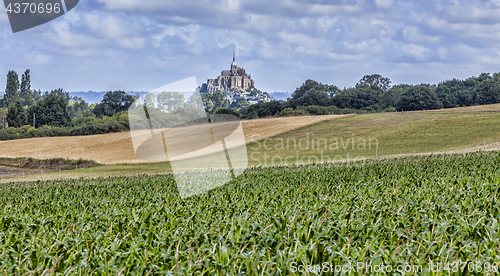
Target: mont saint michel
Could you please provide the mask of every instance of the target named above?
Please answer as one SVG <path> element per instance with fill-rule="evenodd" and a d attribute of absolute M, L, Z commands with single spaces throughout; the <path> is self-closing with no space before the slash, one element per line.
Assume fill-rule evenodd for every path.
<path fill-rule="evenodd" d="M 231 64 L 231 69 L 222 71 L 220 76 L 217 77 L 217 79 L 207 79 L 207 90 L 209 93 L 218 91 L 223 92 L 235 92 L 238 90 L 247 90 L 247 89 L 255 86 L 254 82 L 251 78 L 251 75 L 247 75 L 246 70 L 237 66 L 235 58 L 235 54 L 233 52 L 233 60 Z"/>
<path fill-rule="evenodd" d="M 250 74 L 246 73 L 245 69 L 237 66 L 236 61 L 235 53 L 233 53 L 233 60 L 230 67 L 230 70 L 222 70 L 221 74 L 215 79 L 208 79 L 206 85 L 206 89 L 205 93 L 212 93 L 219 92 L 224 93 L 226 99 L 227 99 L 231 102 L 237 101 L 241 99 L 247 100 L 251 105 L 262 101 L 264 102 L 268 102 L 274 99 L 268 95 L 268 93 L 255 89 L 255 83 Z"/>

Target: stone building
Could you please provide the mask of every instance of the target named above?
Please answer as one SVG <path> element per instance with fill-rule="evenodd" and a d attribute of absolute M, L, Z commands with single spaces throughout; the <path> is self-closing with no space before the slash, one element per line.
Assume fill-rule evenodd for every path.
<path fill-rule="evenodd" d="M 254 82 L 251 78 L 251 75 L 247 75 L 243 68 L 237 67 L 235 59 L 235 55 L 233 52 L 233 61 L 231 64 L 231 69 L 222 71 L 220 76 L 217 77 L 217 79 L 207 79 L 207 92 L 212 93 L 217 91 L 224 92 L 235 92 L 241 90 L 245 90 L 250 87 L 255 87 Z"/>

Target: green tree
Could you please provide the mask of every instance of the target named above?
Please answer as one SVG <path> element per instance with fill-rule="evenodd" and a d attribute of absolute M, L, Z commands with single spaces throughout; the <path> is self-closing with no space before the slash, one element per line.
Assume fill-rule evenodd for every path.
<path fill-rule="evenodd" d="M 162 92 L 162 93 L 157 95 L 156 98 L 158 105 L 163 111 L 168 112 L 172 111 L 171 109 L 172 107 L 171 102 L 173 98 L 173 93 L 171 92 Z"/>
<path fill-rule="evenodd" d="M 292 99 L 297 100 L 303 97 L 308 90 L 314 89 L 318 91 L 324 91 L 325 89 L 324 85 L 321 84 L 316 81 L 309 79 L 308 79 L 299 87 L 292 93 Z"/>
<path fill-rule="evenodd" d="M 214 92 L 216 93 L 211 93 L 211 99 L 214 104 L 214 108 L 221 107 L 225 108 L 228 107 L 228 102 L 225 98 L 224 94 L 219 92 Z"/>
<path fill-rule="evenodd" d="M 490 75 L 490 73 L 481 73 L 480 76 L 474 78 L 478 81 L 479 82 L 480 82 L 493 78 Z"/>
<path fill-rule="evenodd" d="M 322 84 L 314 80 L 308 79 L 299 87 L 292 93 L 291 98 L 288 102 L 288 105 L 293 108 L 300 106 L 308 105 L 309 102 L 314 102 L 315 105 L 318 98 L 324 98 L 324 94 L 328 96 L 324 90 L 328 90 L 328 86 Z M 313 95 L 316 99 L 309 100 L 308 98 Z M 323 101 L 320 105 L 328 104 L 328 101 Z M 308 91 L 312 91 L 307 95 L 306 95 Z"/>
<path fill-rule="evenodd" d="M 101 103 L 97 104 L 93 110 L 94 113 L 99 117 L 107 116 L 110 117 L 119 112 L 128 110 L 130 106 L 135 100 L 134 96 L 126 94 L 124 91 L 110 91 L 105 94 Z"/>
<path fill-rule="evenodd" d="M 160 107 L 165 111 L 174 112 L 185 103 L 186 100 L 184 94 L 177 92 L 162 92 L 161 94 L 157 95 L 156 99 L 158 103 L 159 107 Z"/>
<path fill-rule="evenodd" d="M 311 105 L 324 106 L 328 104 L 329 102 L 329 97 L 327 93 L 323 90 L 317 90 L 316 88 L 312 88 L 304 93 L 303 96 L 296 100 L 295 99 L 295 104 L 298 106 L 307 106 Z"/>
<path fill-rule="evenodd" d="M 333 98 L 330 100 L 333 105 L 339 108 L 352 108 L 352 97 L 355 93 L 355 88 L 344 88 L 343 90 L 335 94 Z"/>
<path fill-rule="evenodd" d="M 172 95 L 172 100 L 170 103 L 171 107 L 172 105 L 173 110 L 177 110 L 179 107 L 183 106 L 184 103 L 186 99 L 185 98 L 184 94 L 177 92 L 173 92 Z"/>
<path fill-rule="evenodd" d="M 240 115 L 236 109 L 237 108 L 229 109 L 223 108 L 221 107 L 217 107 L 214 113 L 217 114 L 228 114 L 233 115 L 239 118 L 240 116 Z"/>
<path fill-rule="evenodd" d="M 144 97 L 144 106 L 148 108 L 152 108 L 156 107 L 157 98 L 155 93 L 147 93 Z"/>
<path fill-rule="evenodd" d="M 9 125 L 9 127 L 20 127 L 26 124 L 26 112 L 23 107 L 20 100 L 18 98 L 18 100 L 10 104 L 8 109 L 7 116 L 7 121 Z"/>
<path fill-rule="evenodd" d="M 350 96 L 350 103 L 352 108 L 370 110 L 381 110 L 380 102 L 381 96 L 383 93 L 382 89 L 377 86 L 371 86 L 367 84 L 357 85 L 353 90 Z"/>
<path fill-rule="evenodd" d="M 238 109 L 247 108 L 252 105 L 245 99 L 239 99 L 236 103 L 236 108 Z"/>
<path fill-rule="evenodd" d="M 336 86 L 334 85 L 328 85 L 326 86 L 325 87 L 325 91 L 328 95 L 330 97 L 330 101 L 332 99 L 342 91 Z"/>
<path fill-rule="evenodd" d="M 256 119 L 259 118 L 259 117 L 256 111 L 254 110 L 252 111 L 248 114 L 250 118 L 251 117 L 252 119 Z"/>
<path fill-rule="evenodd" d="M 43 96 L 41 90 L 35 91 L 37 90 L 33 90 L 32 93 L 32 100 L 33 98 L 34 102 L 38 102 L 42 100 L 43 98 Z"/>
<path fill-rule="evenodd" d="M 211 100 L 209 100 L 204 103 L 206 104 L 204 104 L 206 109 L 209 110 L 213 110 L 215 105 L 214 104 Z"/>
<path fill-rule="evenodd" d="M 228 108 L 230 104 L 228 99 L 227 101 L 223 93 L 219 92 L 216 92 L 212 93 L 202 93 L 200 94 L 203 104 L 207 110 L 213 110 L 219 107 L 226 108 Z"/>
<path fill-rule="evenodd" d="M 8 108 L 0 108 L 0 129 L 5 127 L 4 121 L 4 117 L 5 118 L 7 114 Z"/>
<path fill-rule="evenodd" d="M 421 110 L 438 109 L 443 107 L 441 102 L 434 91 L 427 85 L 419 85 L 411 87 L 402 94 L 400 99 L 397 104 L 397 110 L 406 110 L 410 111 L 413 110 Z"/>
<path fill-rule="evenodd" d="M 484 80 L 476 86 L 474 90 L 475 97 L 475 102 L 480 105 L 489 104 L 500 103 L 500 81 L 493 78 L 489 78 Z"/>
<path fill-rule="evenodd" d="M 254 118 L 263 117 L 268 117 L 273 116 L 285 108 L 280 102 L 274 101 L 270 101 L 272 102 L 261 102 L 257 104 L 251 105 L 248 109 L 248 114 Z M 258 116 L 256 117 L 255 117 L 253 112 L 256 112 Z"/>
<path fill-rule="evenodd" d="M 71 121 L 69 112 L 68 112 L 67 108 L 70 98 L 69 93 L 65 92 L 61 89 L 56 89 L 58 90 L 53 90 L 49 93 L 45 93 L 42 100 L 31 106 L 28 111 L 28 121 L 31 126 L 33 123 L 33 114 L 35 114 L 36 127 L 39 127 L 45 125 L 57 127 L 64 127 L 69 126 Z"/>
<path fill-rule="evenodd" d="M 22 100 L 24 105 L 26 105 L 30 106 L 34 104 L 33 95 L 31 91 L 31 84 L 30 71 L 28 68 L 24 73 L 21 78 L 21 83 L 20 88 L 19 95 Z"/>
<path fill-rule="evenodd" d="M 389 78 L 382 77 L 381 75 L 377 74 L 374 74 L 370 75 L 365 75 L 356 85 L 356 86 L 360 86 L 367 85 L 373 88 L 374 89 L 378 88 L 384 92 L 387 91 L 391 88 L 390 84 L 391 82 Z"/>
<path fill-rule="evenodd" d="M 395 85 L 390 89 L 382 94 L 381 99 L 382 104 L 386 107 L 396 107 L 396 105 L 404 91 L 410 88 L 412 86 L 408 85 Z"/>
<path fill-rule="evenodd" d="M 89 110 L 89 106 L 81 97 L 73 96 L 67 107 L 68 113 L 70 114 L 70 118 L 74 119 L 75 118 L 79 118 L 84 116 Z"/>
<path fill-rule="evenodd" d="M 18 74 L 14 71 L 9 71 L 7 75 L 7 80 L 5 92 L 4 97 L 2 103 L 3 106 L 6 107 L 10 106 L 11 103 L 15 103 L 19 98 L 19 81 Z"/>

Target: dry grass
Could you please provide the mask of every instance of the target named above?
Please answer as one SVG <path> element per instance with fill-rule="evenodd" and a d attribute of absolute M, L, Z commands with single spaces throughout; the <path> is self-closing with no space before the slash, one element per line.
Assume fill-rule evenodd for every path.
<path fill-rule="evenodd" d="M 460 107 L 444 109 L 440 109 L 421 111 L 405 111 L 404 113 L 424 112 L 429 113 L 438 113 L 459 112 L 499 112 L 500 110 L 500 104 L 491 104 L 487 105 L 472 106 L 464 107 Z"/>
<path fill-rule="evenodd" d="M 135 154 L 130 132 L 115 133 L 87 136 L 63 137 L 51 137 L 24 139 L 5 141 L 0 141 L 0 157 L 30 157 L 38 159 L 58 158 L 94 160 L 99 163 L 108 164 L 143 163 L 144 161 L 137 158 Z M 248 143 L 287 132 L 296 129 L 330 119 L 345 117 L 351 115 L 327 115 L 323 116 L 312 116 L 277 118 L 267 118 L 242 121 L 243 130 Z"/>
<path fill-rule="evenodd" d="M 385 159 L 398 158 L 409 155 L 449 154 L 456 153 L 462 154 L 467 152 L 500 150 L 499 134 L 500 104 L 493 105 L 441 110 L 440 112 L 418 111 L 413 112 L 368 114 L 342 118 L 342 116 L 318 116 L 283 118 L 273 118 L 243 121 L 243 128 L 245 133 L 250 166 L 254 166 L 252 154 L 256 143 L 250 144 L 254 141 L 261 141 L 269 136 L 274 138 L 268 141 L 268 146 L 273 147 L 278 138 L 294 138 L 298 140 L 312 134 L 316 137 L 334 137 L 347 139 L 353 137 L 377 138 L 379 142 L 378 150 L 349 151 L 352 160 L 360 154 L 365 158 Z M 3 155 L 10 154 L 14 156 L 30 156 L 35 152 L 28 149 L 37 145 L 36 141 L 43 140 L 44 144 L 37 150 L 43 159 L 52 156 L 91 159 L 106 163 L 107 158 L 114 158 L 112 163 L 128 163 L 128 157 L 132 164 L 106 166 L 56 173 L 18 177 L 15 181 L 26 181 L 46 179 L 82 178 L 90 178 L 119 175 L 162 174 L 172 172 L 168 162 L 154 163 L 140 163 L 135 156 L 129 132 L 91 136 L 34 139 L 0 142 Z M 269 156 L 286 156 L 290 154 L 285 150 L 266 150 Z M 325 151 L 325 155 L 345 156 L 346 150 Z M 300 151 L 300 153 L 306 155 L 321 155 L 317 151 Z M 78 149 L 82 145 L 88 147 L 89 151 Z M 102 158 L 89 158 L 85 154 Z M 56 153 L 49 155 L 49 149 Z M 14 147 L 8 149 L 9 142 Z M 210 154 L 206 160 L 212 160 Z M 290 159 L 293 164 L 297 160 Z M 24 155 L 19 155 L 21 151 Z"/>

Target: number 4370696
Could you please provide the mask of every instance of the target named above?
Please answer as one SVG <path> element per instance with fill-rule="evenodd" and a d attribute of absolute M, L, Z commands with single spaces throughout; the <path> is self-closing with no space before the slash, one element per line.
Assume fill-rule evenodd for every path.
<path fill-rule="evenodd" d="M 13 6 L 10 2 L 6 9 L 7 12 L 10 13 L 52 13 L 52 12 L 56 13 L 60 13 L 61 11 L 61 5 L 58 3 L 54 4 L 48 3 L 39 3 L 38 5 L 34 3 L 14 3 Z"/>

